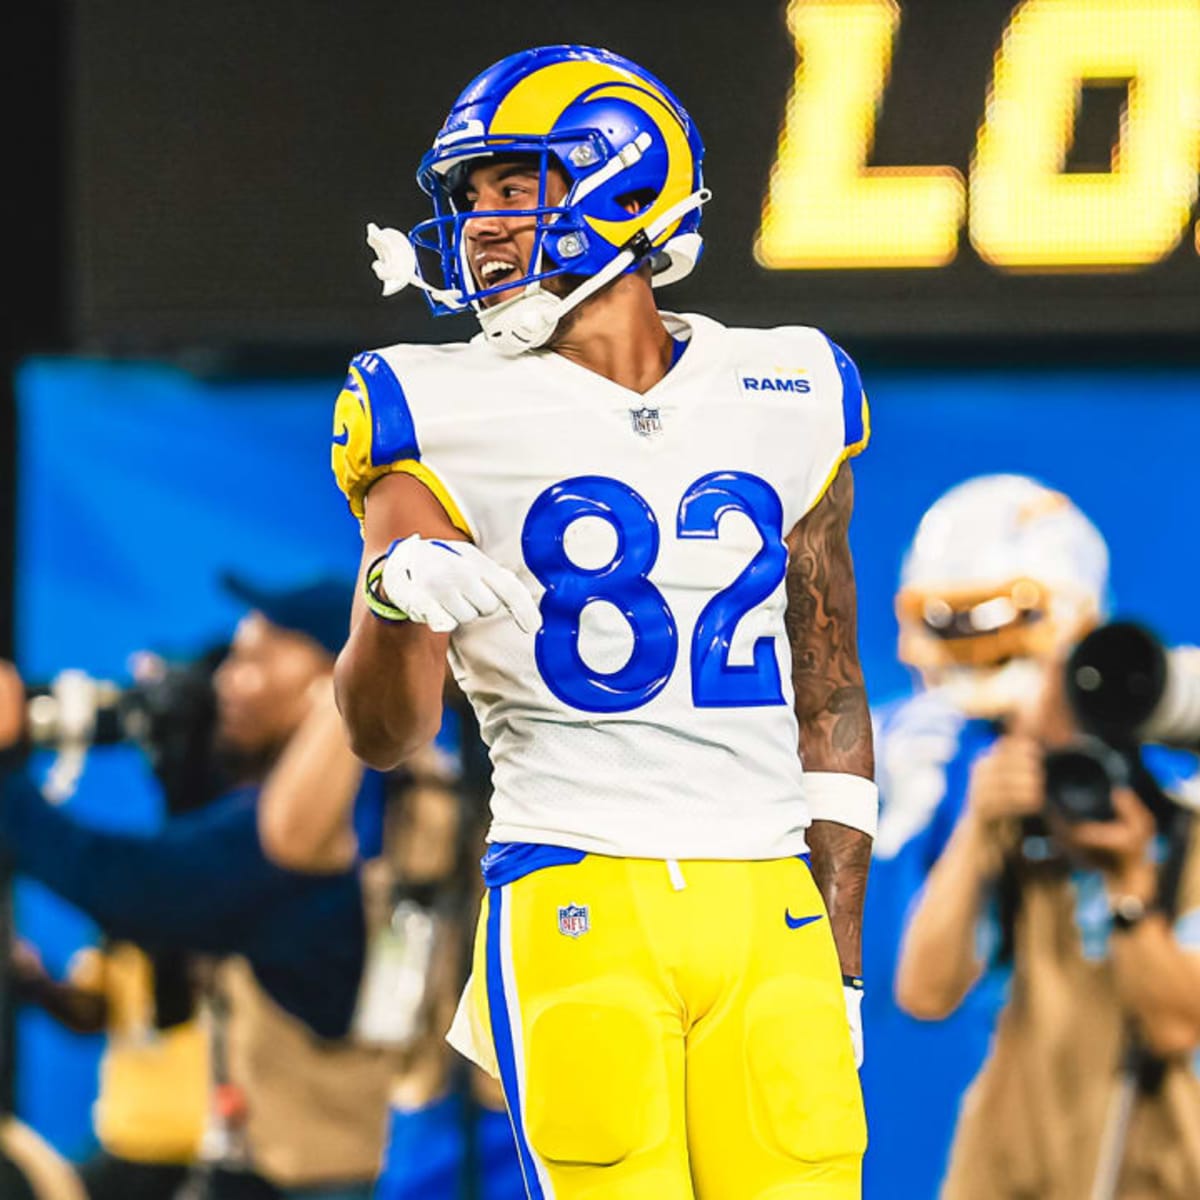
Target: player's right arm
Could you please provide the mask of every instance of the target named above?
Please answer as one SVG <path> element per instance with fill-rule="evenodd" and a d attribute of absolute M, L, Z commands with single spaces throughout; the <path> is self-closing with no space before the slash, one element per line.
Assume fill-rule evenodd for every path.
<path fill-rule="evenodd" d="M 541 623 L 536 604 L 517 576 L 474 546 L 472 528 L 444 481 L 422 460 L 422 430 L 401 381 L 384 351 L 356 355 L 336 405 L 331 465 L 339 486 L 362 525 L 364 548 L 350 636 L 335 669 L 335 695 L 356 754 L 374 768 L 388 770 L 434 739 L 440 727 L 448 635 L 460 624 L 504 610 L 529 634 Z"/>
<path fill-rule="evenodd" d="M 1015 844 L 1021 817 L 1039 812 L 1044 798 L 1044 778 L 1041 746 L 1029 736 L 1007 736 L 977 761 L 971 772 L 965 810 L 930 876 L 905 932 L 896 976 L 896 1001 L 902 1009 L 918 1019 L 941 1020 L 955 1011 L 983 971 L 977 936 L 980 921 L 1008 853 Z"/>
<path fill-rule="evenodd" d="M 363 532 L 363 553 L 351 619 L 351 633 L 335 667 L 335 695 L 353 749 L 362 760 L 379 769 L 389 769 L 435 737 L 440 724 L 448 634 L 421 620 L 388 621 L 369 610 L 364 591 L 368 569 L 383 558 L 397 541 L 417 534 L 425 538 L 464 539 L 468 526 L 461 513 L 450 512 L 431 486 L 439 481 L 421 464 L 422 448 L 414 414 L 400 378 L 383 353 L 367 352 L 354 357 L 335 406 L 330 460 L 335 478 Z"/>
<path fill-rule="evenodd" d="M 364 546 L 352 616 L 350 637 L 335 664 L 335 693 L 355 754 L 371 766 L 383 770 L 390 769 L 435 738 L 441 723 L 448 633 L 436 632 L 424 621 L 386 621 L 368 610 L 365 599 L 366 571 L 397 541 L 418 533 L 422 538 L 461 541 L 463 537 L 432 493 L 413 475 L 392 472 L 375 481 L 365 496 L 363 526 Z"/>

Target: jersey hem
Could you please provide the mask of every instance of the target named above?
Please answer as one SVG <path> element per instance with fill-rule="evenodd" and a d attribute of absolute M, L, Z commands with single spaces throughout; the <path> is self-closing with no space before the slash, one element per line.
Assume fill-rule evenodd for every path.
<path fill-rule="evenodd" d="M 663 841 L 655 838 L 608 838 L 575 832 L 539 829 L 494 820 L 487 834 L 487 843 L 520 843 L 551 846 L 610 857 L 658 860 L 759 861 L 787 858 L 809 853 L 803 829 L 797 829 L 767 843 L 744 840 L 744 830 L 735 828 L 707 831 L 705 835 Z"/>

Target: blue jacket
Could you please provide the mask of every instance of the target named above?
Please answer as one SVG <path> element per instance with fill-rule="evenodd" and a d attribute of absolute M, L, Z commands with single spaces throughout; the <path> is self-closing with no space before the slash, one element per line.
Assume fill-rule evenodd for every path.
<path fill-rule="evenodd" d="M 88 914 L 112 937 L 136 943 L 151 952 L 170 949 L 246 957 L 267 994 L 324 1039 L 345 1036 L 352 1020 L 365 956 L 365 930 L 360 882 L 356 868 L 328 875 L 283 870 L 266 858 L 259 840 L 257 818 L 258 786 L 235 789 L 205 808 L 172 819 L 157 833 L 145 836 L 90 829 L 47 801 L 23 770 L 0 770 L 0 842 L 16 871 L 31 876 Z"/>

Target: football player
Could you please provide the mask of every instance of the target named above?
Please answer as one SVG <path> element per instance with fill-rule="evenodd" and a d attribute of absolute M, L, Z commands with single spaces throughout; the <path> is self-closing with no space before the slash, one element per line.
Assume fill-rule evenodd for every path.
<path fill-rule="evenodd" d="M 374 766 L 390 767 L 433 737 L 440 723 L 445 658 L 477 711 L 494 767 L 493 815 L 474 970 L 451 1039 L 502 1080 L 530 1197 L 857 1197 L 866 1132 L 855 1065 L 861 912 L 876 806 L 870 725 L 857 649 L 854 579 L 847 539 L 854 487 L 847 460 L 868 442 L 867 406 L 856 365 L 815 328 L 729 329 L 703 316 L 659 311 L 653 289 L 686 276 L 701 254 L 702 140 L 671 90 L 633 62 L 604 50 L 559 45 L 517 53 L 483 72 L 458 99 L 417 173 L 435 213 L 410 235 L 368 227 L 385 293 L 411 283 L 425 290 L 435 313 L 474 312 L 483 331 L 466 345 L 396 345 L 356 356 L 336 408 L 332 465 L 365 537 L 360 597 L 337 673 L 338 699 L 356 751 Z"/>

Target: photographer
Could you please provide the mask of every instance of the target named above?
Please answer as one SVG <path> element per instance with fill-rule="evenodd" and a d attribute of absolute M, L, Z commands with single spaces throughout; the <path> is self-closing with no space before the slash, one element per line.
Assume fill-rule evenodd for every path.
<path fill-rule="evenodd" d="M 394 1047 L 388 1144 L 373 1200 L 400 1200 L 467 1195 L 508 1200 L 526 1196 L 515 1144 L 498 1084 L 478 1069 L 456 1060 L 444 1038 L 465 979 L 479 886 L 477 863 L 483 848 L 486 782 L 473 762 L 483 751 L 463 696 L 450 696 L 451 718 L 438 741 L 410 759 L 388 793 L 380 854 L 362 865 L 371 946 L 355 1030 Z M 363 851 L 354 829 L 352 807 L 343 791 L 303 787 L 301 757 L 288 755 L 278 766 L 264 793 L 263 837 L 274 860 L 297 870 L 338 869 Z M 307 720 L 321 735 L 310 742 L 312 753 L 321 757 L 345 754 L 343 726 L 329 693 Z M 454 752 L 460 723 L 464 747 Z"/>
<path fill-rule="evenodd" d="M 1095 620 L 1062 621 L 1061 598 L 1072 580 L 1091 579 L 1094 597 L 1103 596 L 1103 543 L 1070 502 L 1039 497 L 1010 479 L 1008 484 L 950 493 L 923 522 L 909 564 L 908 611 L 927 615 L 931 629 L 908 629 L 910 642 L 940 636 L 940 650 L 959 661 L 955 682 L 965 686 L 974 674 L 992 695 L 1005 668 L 1013 685 L 990 712 L 996 731 L 973 745 L 961 791 L 948 790 L 929 824 L 933 866 L 907 925 L 896 980 L 897 1002 L 915 1017 L 937 1021 L 954 1012 L 983 980 L 1007 979 L 1009 991 L 988 1060 L 963 1102 L 943 1200 L 1074 1200 L 1113 1195 L 1126 1200 L 1182 1200 L 1200 1195 L 1200 1088 L 1189 1061 L 1200 1037 L 1200 865 L 1187 828 L 1166 805 L 1155 815 L 1130 786 L 1105 784 L 1098 801 L 1112 803 L 1106 820 L 1078 820 L 1047 781 L 1045 752 L 1069 744 L 1077 732 L 1062 689 L 1064 649 Z M 959 592 L 944 585 L 970 561 L 996 573 L 990 593 L 981 577 Z M 1006 655 L 989 667 L 985 657 L 1003 644 Z M 1159 905 L 1165 897 L 1180 915 L 1176 920 Z M 1180 867 L 1178 888 L 1162 884 Z"/>
<path fill-rule="evenodd" d="M 214 955 L 224 961 L 218 976 L 215 1071 L 220 1109 L 208 1148 L 216 1163 L 204 1175 L 202 1195 L 327 1198 L 366 1197 L 379 1163 L 389 1069 L 386 1054 L 345 1040 L 359 992 L 365 941 L 361 884 L 354 862 L 300 872 L 279 864 L 271 853 L 278 839 L 277 776 L 314 792 L 335 791 L 348 806 L 362 784 L 362 771 L 343 743 L 332 747 L 326 735 L 338 726 L 328 698 L 333 655 L 344 636 L 347 588 L 337 583 L 279 592 L 233 587 L 252 610 L 239 626 L 230 651 L 216 675 L 218 740 L 235 785 L 204 808 L 169 821 L 160 833 L 146 838 L 90 829 L 46 802 L 22 771 L 12 769 L 12 749 L 22 739 L 26 709 L 20 681 L 10 666 L 0 667 L 0 748 L 10 748 L 0 788 L 0 835 L 17 869 L 35 877 L 91 915 L 109 935 L 157 952 L 175 949 Z"/>

